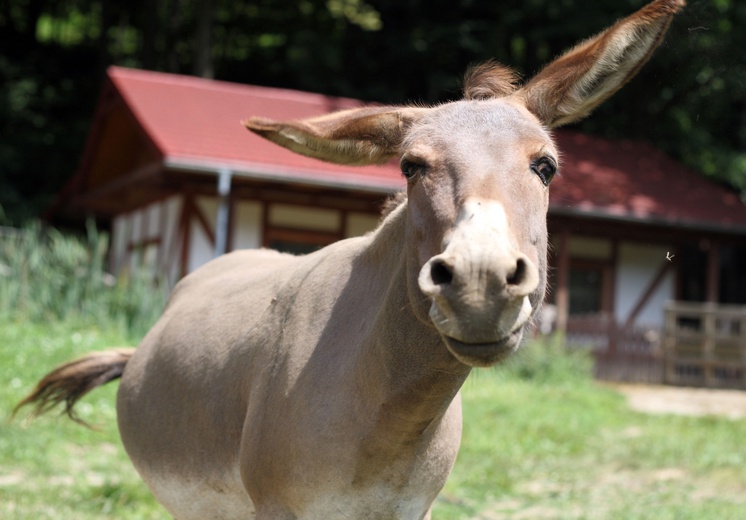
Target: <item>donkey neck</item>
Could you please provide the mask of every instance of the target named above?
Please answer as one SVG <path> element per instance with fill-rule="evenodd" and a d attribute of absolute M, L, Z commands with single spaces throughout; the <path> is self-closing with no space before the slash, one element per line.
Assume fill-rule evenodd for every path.
<path fill-rule="evenodd" d="M 413 302 L 407 278 L 416 275 L 418 268 L 407 252 L 406 241 L 407 211 L 405 201 L 389 215 L 374 235 L 364 255 L 364 260 L 381 273 L 379 280 L 385 280 L 386 288 L 370 334 L 364 341 L 359 376 L 366 386 L 366 397 L 376 401 L 370 403 L 380 429 L 387 432 L 386 441 L 413 441 L 429 429 L 435 428 L 451 404 L 471 369 L 457 360 L 448 351 L 435 328 L 418 320 L 413 306 L 420 302 Z"/>

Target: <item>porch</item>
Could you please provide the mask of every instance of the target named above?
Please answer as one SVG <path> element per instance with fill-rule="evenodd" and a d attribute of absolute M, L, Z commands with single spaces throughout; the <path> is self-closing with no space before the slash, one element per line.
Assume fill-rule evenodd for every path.
<path fill-rule="evenodd" d="M 615 322 L 610 315 L 602 313 L 569 317 L 565 335 L 567 346 L 588 349 L 593 353 L 595 377 L 610 381 L 718 388 L 746 389 L 746 306 L 691 302 L 670 302 L 665 307 L 665 319 L 663 328 L 640 325 L 625 326 Z"/>

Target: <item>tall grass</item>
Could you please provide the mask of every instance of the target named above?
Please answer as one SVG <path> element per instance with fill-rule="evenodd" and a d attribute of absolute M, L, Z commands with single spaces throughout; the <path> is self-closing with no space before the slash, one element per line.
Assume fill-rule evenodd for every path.
<path fill-rule="evenodd" d="M 125 455 L 116 430 L 115 397 L 116 385 L 108 385 L 82 400 L 77 411 L 98 429 L 93 431 L 51 415 L 29 424 L 20 419 L 8 420 L 15 404 L 30 391 L 42 375 L 58 364 L 93 350 L 136 343 L 160 315 L 166 299 L 166 285 L 158 282 L 145 269 L 133 270 L 117 277 L 106 271 L 108 237 L 89 224 L 83 235 L 67 233 L 36 223 L 21 229 L 0 228 L 0 518 L 25 520 L 70 518 L 85 519 L 120 518 L 154 519 L 166 517 L 136 474 Z"/>
<path fill-rule="evenodd" d="M 10 318 L 37 321 L 74 319 L 86 324 L 98 324 L 108 327 L 121 327 L 131 339 L 138 339 L 151 326 L 160 314 L 166 299 L 166 287 L 145 270 L 131 271 L 117 278 L 106 271 L 106 257 L 109 241 L 107 235 L 98 231 L 93 224 L 89 222 L 84 237 L 68 233 L 36 223 L 22 229 L 3 229 L 0 233 L 0 313 Z"/>

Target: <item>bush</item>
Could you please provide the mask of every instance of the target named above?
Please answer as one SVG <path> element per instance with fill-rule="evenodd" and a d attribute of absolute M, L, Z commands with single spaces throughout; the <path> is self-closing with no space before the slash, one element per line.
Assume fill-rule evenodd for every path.
<path fill-rule="evenodd" d="M 592 379 L 593 360 L 589 351 L 566 346 L 564 339 L 560 334 L 540 337 L 535 340 L 526 342 L 517 353 L 508 360 L 503 369 L 507 375 L 521 379 L 544 383 L 556 383 L 574 381 L 581 379 Z"/>
<path fill-rule="evenodd" d="M 3 229 L 0 233 L 0 312 L 11 317 L 36 321 L 58 319 L 79 318 L 88 323 L 122 326 L 129 337 L 138 337 L 145 333 L 162 311 L 166 298 L 166 284 L 154 280 L 152 275 L 143 270 L 132 272 L 117 278 L 106 271 L 105 262 L 109 236 L 98 231 L 91 222 L 83 238 L 35 223 L 23 229 Z"/>

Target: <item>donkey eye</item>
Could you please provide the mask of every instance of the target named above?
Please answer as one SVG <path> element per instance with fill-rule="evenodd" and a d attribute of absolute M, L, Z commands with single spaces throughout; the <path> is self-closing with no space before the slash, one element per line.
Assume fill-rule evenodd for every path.
<path fill-rule="evenodd" d="M 400 166 L 403 176 L 408 180 L 413 178 L 426 167 L 422 164 L 405 159 L 401 159 Z"/>
<path fill-rule="evenodd" d="M 548 186 L 556 173 L 557 169 L 556 165 L 553 160 L 547 157 L 541 157 L 533 162 L 531 166 L 531 171 L 537 175 L 545 186 Z"/>

